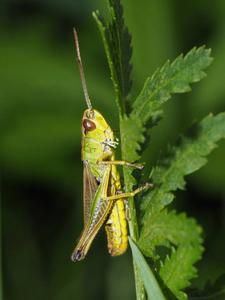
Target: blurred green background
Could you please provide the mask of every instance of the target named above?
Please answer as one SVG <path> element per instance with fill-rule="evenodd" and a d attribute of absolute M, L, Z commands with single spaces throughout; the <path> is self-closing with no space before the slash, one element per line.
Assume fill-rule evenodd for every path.
<path fill-rule="evenodd" d="M 116 299 L 135 299 L 135 292 L 130 249 L 123 257 L 111 258 L 108 253 L 105 232 L 101 230 L 84 261 L 75 264 L 70 261 L 70 254 L 75 246 L 83 226 L 82 199 L 82 168 L 80 142 L 81 138 L 80 123 L 83 112 L 86 108 L 78 69 L 72 27 L 77 28 L 85 73 L 90 96 L 94 107 L 101 111 L 113 129 L 118 127 L 118 119 L 113 88 L 100 34 L 91 13 L 97 9 L 109 20 L 109 13 L 105 1 L 77 0 L 54 1 L 34 0 L 6 0 L 1 3 L 0 17 L 0 82 L 1 86 L 0 115 L 1 132 L 0 141 L 1 174 L 2 228 L 2 266 L 4 295 L 4 299 Z M 149 174 L 151 167 L 155 165 L 160 149 L 165 150 L 168 142 L 173 143 L 178 135 L 195 119 L 200 120 L 211 111 L 215 114 L 225 110 L 225 1 L 193 0 L 186 1 L 172 0 L 133 1 L 123 0 L 125 21 L 133 37 L 132 44 L 134 48 L 132 61 L 134 65 L 132 75 L 134 79 L 133 100 L 138 95 L 147 77 L 152 75 L 156 68 L 162 66 L 168 59 L 173 60 L 181 53 L 186 53 L 194 46 L 205 45 L 213 50 L 214 63 L 206 70 L 208 76 L 199 83 L 192 85 L 192 92 L 182 95 L 175 95 L 164 107 L 165 116 L 160 125 L 151 131 L 151 146 L 144 154 L 142 160 L 146 162 L 145 174 Z M 224 246 L 225 240 L 224 204 L 225 198 L 225 141 L 220 141 L 220 147 L 211 154 L 207 166 L 195 174 L 187 177 L 187 192 L 177 192 L 173 206 L 179 211 L 187 211 L 188 216 L 194 216 L 204 228 L 206 249 L 202 260 L 196 265 L 199 269 L 199 278 L 194 281 L 195 285 L 202 287 L 207 279 L 215 279 L 225 268 Z"/>

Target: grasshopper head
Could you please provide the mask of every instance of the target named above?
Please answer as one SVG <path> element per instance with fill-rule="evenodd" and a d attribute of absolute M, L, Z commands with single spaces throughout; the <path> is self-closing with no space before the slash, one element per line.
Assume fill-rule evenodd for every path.
<path fill-rule="evenodd" d="M 105 120 L 101 113 L 94 109 L 90 110 L 91 109 L 87 109 L 84 113 L 82 120 L 82 126 L 81 124 L 82 132 L 83 136 L 93 139 L 100 142 L 105 142 L 107 138 L 106 137 L 106 132 L 113 135 L 113 133 L 111 129 Z"/>

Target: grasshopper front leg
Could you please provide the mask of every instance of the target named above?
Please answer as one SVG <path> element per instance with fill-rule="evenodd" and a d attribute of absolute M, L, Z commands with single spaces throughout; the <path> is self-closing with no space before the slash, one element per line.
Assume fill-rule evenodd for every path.
<path fill-rule="evenodd" d="M 123 161 L 113 160 L 106 160 L 111 157 L 111 153 L 107 153 L 107 152 L 105 153 L 98 158 L 97 163 L 99 165 L 118 165 L 125 166 L 134 167 L 138 169 L 143 169 L 144 167 L 144 165 L 139 165 L 135 163 L 131 163 Z"/>
<path fill-rule="evenodd" d="M 98 159 L 97 164 L 102 165 L 118 165 L 125 166 L 134 167 L 141 170 L 142 169 L 144 168 L 144 165 L 139 165 L 134 163 L 130 163 L 123 161 L 103 161 L 99 160 Z"/>

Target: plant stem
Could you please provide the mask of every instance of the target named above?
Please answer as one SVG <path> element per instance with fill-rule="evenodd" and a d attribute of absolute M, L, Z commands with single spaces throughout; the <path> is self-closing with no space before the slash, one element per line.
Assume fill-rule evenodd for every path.
<path fill-rule="evenodd" d="M 136 243 L 139 237 L 139 231 L 137 221 L 136 211 L 135 207 L 134 198 L 130 197 L 128 201 L 129 203 L 129 216 L 130 220 L 128 221 L 129 225 L 129 230 L 131 239 Z M 133 264 L 135 281 L 136 295 L 137 300 L 145 300 L 146 296 L 144 287 L 142 279 L 137 266 L 136 262 L 133 257 Z M 125 180 L 128 179 L 130 175 L 131 176 L 127 171 L 126 173 L 126 166 L 124 169 L 125 186 L 129 189 L 127 190 L 132 190 L 131 183 L 130 185 L 131 180 Z"/>

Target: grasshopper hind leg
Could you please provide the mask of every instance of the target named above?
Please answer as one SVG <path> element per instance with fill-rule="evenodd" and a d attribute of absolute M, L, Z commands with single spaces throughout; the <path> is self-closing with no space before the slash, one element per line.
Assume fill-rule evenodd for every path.
<path fill-rule="evenodd" d="M 72 253 L 71 258 L 72 261 L 74 262 L 82 260 L 84 257 L 84 253 L 81 249 L 77 249 L 76 251 Z"/>

